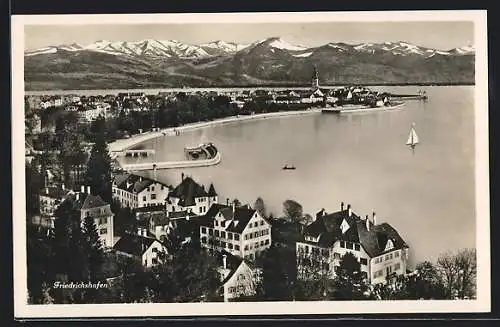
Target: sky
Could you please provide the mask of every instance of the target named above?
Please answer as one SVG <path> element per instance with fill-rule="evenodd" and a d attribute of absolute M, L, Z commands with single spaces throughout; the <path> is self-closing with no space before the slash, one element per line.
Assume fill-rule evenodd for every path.
<path fill-rule="evenodd" d="M 223 40 L 227 42 L 249 43 L 272 37 L 279 37 L 292 44 L 314 47 L 331 42 L 344 42 L 352 44 L 366 42 L 386 42 L 403 41 L 422 46 L 443 50 L 448 50 L 460 46 L 474 45 L 474 26 L 472 22 L 462 21 L 454 21 L 432 22 L 342 22 L 248 23 L 227 24 L 207 23 L 173 24 L 151 24 L 143 25 L 133 24 L 125 25 L 121 24 L 111 25 L 25 25 L 25 50 L 30 50 L 50 46 L 75 43 L 86 45 L 99 40 L 120 41 L 137 41 L 145 39 L 176 40 L 190 44 L 199 44 L 219 40 Z"/>

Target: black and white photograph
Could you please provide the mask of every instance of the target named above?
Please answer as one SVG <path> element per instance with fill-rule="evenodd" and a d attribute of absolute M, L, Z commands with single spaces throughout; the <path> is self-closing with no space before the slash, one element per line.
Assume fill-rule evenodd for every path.
<path fill-rule="evenodd" d="M 297 314 L 490 312 L 490 284 L 487 45 L 486 36 L 486 11 L 418 11 L 410 12 L 342 12 L 12 16 L 13 107 L 12 111 L 13 169 L 14 284 L 16 317 L 187 316 Z"/>

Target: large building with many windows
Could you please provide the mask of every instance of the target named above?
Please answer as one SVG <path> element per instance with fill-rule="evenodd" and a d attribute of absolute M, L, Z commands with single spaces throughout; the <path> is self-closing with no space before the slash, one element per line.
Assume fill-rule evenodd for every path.
<path fill-rule="evenodd" d="M 232 206 L 217 204 L 212 205 L 205 216 L 200 219 L 200 241 L 202 246 L 211 250 L 226 251 L 231 254 L 249 260 L 253 260 L 271 246 L 271 224 L 255 210 L 248 207 L 236 207 L 234 202 Z"/>
<path fill-rule="evenodd" d="M 132 174 L 127 173 L 123 174 L 119 174 L 114 176 L 112 187 L 112 192 L 113 198 L 118 200 L 123 207 L 138 208 L 151 206 L 164 205 L 165 203 L 165 199 L 169 192 L 169 188 L 166 184 L 144 177 Z"/>
<path fill-rule="evenodd" d="M 192 213 L 196 215 L 205 215 L 208 211 L 211 205 L 218 202 L 218 196 L 212 183 L 207 191 L 204 186 L 199 184 L 190 177 L 183 174 L 181 183 L 171 191 L 168 194 L 166 198 L 166 210 L 169 216 L 174 213 L 185 212 L 187 216 Z"/>
<path fill-rule="evenodd" d="M 384 282 L 389 278 L 406 273 L 408 258 L 408 246 L 395 229 L 387 223 L 377 224 L 375 212 L 371 217 L 360 217 L 353 212 L 350 205 L 345 208 L 342 202 L 340 211 L 328 214 L 324 209 L 317 214 L 315 221 L 304 228 L 303 239 L 296 243 L 296 247 L 298 271 L 298 278 L 305 279 L 314 279 L 321 275 L 333 278 L 335 274 L 335 270 L 344 254 L 351 253 L 358 259 L 361 265 L 361 270 L 369 281 L 373 284 Z"/>

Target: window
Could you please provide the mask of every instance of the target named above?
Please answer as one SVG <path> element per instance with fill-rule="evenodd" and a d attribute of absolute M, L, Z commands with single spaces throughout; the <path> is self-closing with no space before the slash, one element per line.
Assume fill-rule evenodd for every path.
<path fill-rule="evenodd" d="M 154 200 L 156 199 L 156 194 L 151 194 L 151 199 Z"/>
<path fill-rule="evenodd" d="M 264 242 L 263 240 L 260 242 L 260 246 L 264 246 Z"/>
<path fill-rule="evenodd" d="M 361 258 L 360 261 L 361 265 L 367 265 L 368 263 L 367 264 L 367 259 L 363 258 Z"/>
<path fill-rule="evenodd" d="M 221 221 L 221 227 L 225 227 L 225 221 Z M 203 210 L 203 207 L 201 207 L 201 210 Z"/>
<path fill-rule="evenodd" d="M 143 196 L 143 201 L 146 201 L 146 196 Z"/>
<path fill-rule="evenodd" d="M 227 233 L 228 235 L 227 236 L 229 240 L 232 240 L 233 238 L 233 234 L 229 232 Z"/>
<path fill-rule="evenodd" d="M 157 253 L 158 251 L 158 249 L 156 248 L 152 248 L 152 252 L 154 253 Z"/>
<path fill-rule="evenodd" d="M 254 227 L 258 227 L 258 225 L 259 225 L 257 221 L 254 223 Z"/>
<path fill-rule="evenodd" d="M 236 287 L 229 287 L 229 293 L 235 293 L 236 291 Z"/>
<path fill-rule="evenodd" d="M 345 248 L 346 246 L 344 241 L 340 241 L 340 246 L 341 248 Z"/>
<path fill-rule="evenodd" d="M 262 219 L 260 222 L 261 227 L 263 224 L 264 226 L 264 221 Z"/>
<path fill-rule="evenodd" d="M 99 234 L 102 234 L 100 235 L 105 234 L 107 233 L 107 229 L 106 228 L 102 228 L 101 230 L 100 228 Z"/>
<path fill-rule="evenodd" d="M 240 250 L 240 246 L 239 245 L 235 245 L 234 248 L 237 252 L 238 251 Z"/>
<path fill-rule="evenodd" d="M 209 235 L 212 236 L 213 234 L 213 230 L 212 229 L 208 229 Z"/>
<path fill-rule="evenodd" d="M 201 243 L 206 244 L 207 242 L 207 238 L 206 237 L 202 237 L 201 239 Z"/>
<path fill-rule="evenodd" d="M 151 191 L 154 191 L 154 186 L 151 186 Z"/>
<path fill-rule="evenodd" d="M 394 265 L 394 271 L 395 271 L 399 270 L 401 266 L 400 263 L 398 263 Z"/>
<path fill-rule="evenodd" d="M 239 277 L 238 275 L 237 280 L 245 280 L 245 278 L 246 278 L 244 274 L 239 274 Z"/>
<path fill-rule="evenodd" d="M 217 230 L 215 230 L 215 236 L 218 237 L 219 237 L 219 231 Z"/>
<path fill-rule="evenodd" d="M 221 247 L 226 248 L 227 244 L 226 246 L 226 242 L 221 241 L 220 244 Z"/>
<path fill-rule="evenodd" d="M 248 240 L 249 239 L 249 235 L 247 234 L 245 234 L 244 237 L 245 240 Z"/>
<path fill-rule="evenodd" d="M 215 226 L 219 226 L 218 222 L 216 219 L 214 222 Z"/>
<path fill-rule="evenodd" d="M 385 260 L 389 260 L 389 255 L 387 255 L 389 254 L 385 255 Z"/>
<path fill-rule="evenodd" d="M 394 257 L 399 257 L 399 251 L 397 251 L 394 253 Z"/>
<path fill-rule="evenodd" d="M 389 255 L 389 259 L 393 259 L 393 255 L 392 253 Z"/>
<path fill-rule="evenodd" d="M 269 239 L 266 239 L 265 241 L 265 245 L 268 245 L 269 243 Z"/>
<path fill-rule="evenodd" d="M 340 259 L 340 254 L 338 253 L 334 253 L 334 259 Z"/>
<path fill-rule="evenodd" d="M 354 247 L 354 248 L 356 251 L 360 251 L 360 245 L 359 244 L 355 244 Z"/>
<path fill-rule="evenodd" d="M 201 227 L 201 230 L 202 234 L 206 234 L 206 228 L 205 227 Z"/>
<path fill-rule="evenodd" d="M 255 248 L 258 248 L 259 246 L 259 242 L 255 242 L 254 245 Z"/>
<path fill-rule="evenodd" d="M 321 252 L 323 256 L 328 256 L 329 251 L 327 250 L 329 249 L 322 249 Z"/>
<path fill-rule="evenodd" d="M 239 234 L 235 234 L 234 237 L 235 240 L 238 241 L 240 240 L 240 238 Z"/>
<path fill-rule="evenodd" d="M 244 250 L 249 250 L 249 246 L 247 245 L 245 245 L 244 248 Z"/>
<path fill-rule="evenodd" d="M 223 230 L 221 233 L 221 237 L 224 238 L 226 238 L 226 234 Z"/>
<path fill-rule="evenodd" d="M 231 243 L 227 243 L 228 250 L 229 249 L 233 249 L 233 244 Z"/>

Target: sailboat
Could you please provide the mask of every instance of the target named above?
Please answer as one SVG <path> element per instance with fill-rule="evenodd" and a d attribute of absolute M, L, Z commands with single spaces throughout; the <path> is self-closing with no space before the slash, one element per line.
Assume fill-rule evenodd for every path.
<path fill-rule="evenodd" d="M 411 149 L 414 150 L 416 145 L 419 143 L 419 139 L 417 134 L 415 130 L 415 123 L 412 123 L 412 125 L 409 134 L 408 139 L 406 143 L 406 145 L 410 146 Z"/>

